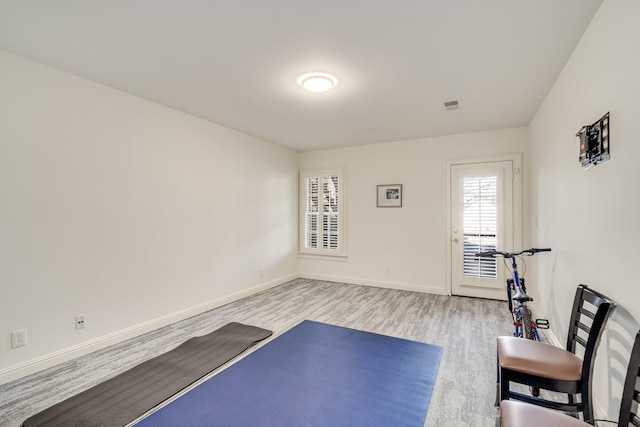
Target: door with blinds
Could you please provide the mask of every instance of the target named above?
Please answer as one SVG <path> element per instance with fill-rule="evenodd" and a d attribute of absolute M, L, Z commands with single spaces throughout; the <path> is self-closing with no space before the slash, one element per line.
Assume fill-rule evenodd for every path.
<path fill-rule="evenodd" d="M 513 210 L 513 161 L 492 162 L 452 165 L 450 170 L 451 196 L 451 286 L 452 294 L 457 295 L 505 300 L 505 280 L 502 258 L 477 258 L 476 253 L 495 249 L 505 251 L 512 250 L 514 233 Z"/>

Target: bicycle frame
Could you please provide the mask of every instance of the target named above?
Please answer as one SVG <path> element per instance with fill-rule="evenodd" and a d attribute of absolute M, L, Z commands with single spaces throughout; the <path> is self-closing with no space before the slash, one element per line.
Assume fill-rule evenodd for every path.
<path fill-rule="evenodd" d="M 518 297 L 522 298 L 527 296 L 524 286 L 524 280 L 519 277 L 518 267 L 517 265 L 516 256 L 512 256 L 511 260 L 512 278 L 511 283 L 507 279 L 507 293 L 510 311 L 512 315 L 514 326 L 514 336 L 516 337 L 534 339 L 540 342 L 540 338 L 536 321 L 529 315 L 526 315 L 525 310 L 529 310 L 525 302 L 533 299 L 517 299 Z M 531 328 L 532 336 L 525 336 L 527 330 L 524 326 L 524 321 L 529 321 L 531 324 Z M 513 286 L 516 292 L 515 296 L 511 296 L 510 286 Z M 513 306 L 512 299 L 518 302 L 514 310 Z"/>
<path fill-rule="evenodd" d="M 540 339 L 538 328 L 543 326 L 548 329 L 548 320 L 544 319 L 539 319 L 533 320 L 531 312 L 527 305 L 528 301 L 534 300 L 526 294 L 526 288 L 524 282 L 524 278 L 521 278 L 518 270 L 517 257 L 523 254 L 533 255 L 539 252 L 547 252 L 552 250 L 548 248 L 541 249 L 537 248 L 531 248 L 515 253 L 507 252 L 503 252 L 495 250 L 477 253 L 476 256 L 481 257 L 490 257 L 494 258 L 498 255 L 511 260 L 511 270 L 512 278 L 507 279 L 507 298 L 509 309 L 513 320 L 515 337 L 526 338 L 539 341 Z"/>
<path fill-rule="evenodd" d="M 526 288 L 524 282 L 524 278 L 520 277 L 516 258 L 520 255 L 524 253 L 531 255 L 540 252 L 547 252 L 552 250 L 548 248 L 541 249 L 537 248 L 531 248 L 514 253 L 504 252 L 494 250 L 486 252 L 477 253 L 476 256 L 481 257 L 490 257 L 494 258 L 497 254 L 507 259 L 511 259 L 511 268 L 512 278 L 507 279 L 507 299 L 514 326 L 514 337 L 523 338 L 540 341 L 540 337 L 538 329 L 542 324 L 546 328 L 550 327 L 547 319 L 538 319 L 534 320 L 530 310 L 527 306 L 528 301 L 534 300 L 526 294 Z M 532 395 L 538 397 L 540 391 L 538 387 L 530 387 Z M 499 392 L 496 396 L 496 405 L 499 404 L 498 398 Z M 512 296 L 512 290 L 516 293 Z M 515 307 L 512 301 L 516 302 Z"/>

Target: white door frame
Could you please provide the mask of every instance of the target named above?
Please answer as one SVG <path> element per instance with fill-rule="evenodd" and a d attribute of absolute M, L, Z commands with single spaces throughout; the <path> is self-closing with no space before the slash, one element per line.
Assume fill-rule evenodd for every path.
<path fill-rule="evenodd" d="M 447 226 L 446 233 L 446 261 L 447 267 L 445 272 L 447 295 L 452 295 L 452 227 L 451 218 L 452 214 L 451 207 L 451 179 L 452 167 L 456 165 L 463 165 L 505 161 L 513 161 L 513 185 L 512 189 L 513 217 L 513 241 L 514 249 L 522 248 L 523 240 L 523 198 L 522 157 L 521 153 L 508 154 L 484 157 L 459 159 L 447 161 L 446 170 L 446 211 L 447 209 L 446 222 Z"/>

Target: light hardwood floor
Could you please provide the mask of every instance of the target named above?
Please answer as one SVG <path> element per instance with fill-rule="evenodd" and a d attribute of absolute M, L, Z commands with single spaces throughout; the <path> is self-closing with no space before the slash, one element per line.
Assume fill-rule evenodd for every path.
<path fill-rule="evenodd" d="M 510 318 L 504 302 L 471 298 L 443 296 L 303 279 L 293 281 L 144 335 L 13 382 L 0 386 L 0 427 L 18 427 L 28 417 L 52 405 L 130 368 L 143 361 L 167 351 L 191 337 L 208 333 L 231 321 L 235 321 L 270 329 L 277 336 L 303 320 L 308 319 L 443 346 L 443 354 L 426 420 L 425 426 L 463 427 L 470 426 L 495 426 L 497 412 L 493 405 L 495 389 L 495 337 L 511 333 Z"/>

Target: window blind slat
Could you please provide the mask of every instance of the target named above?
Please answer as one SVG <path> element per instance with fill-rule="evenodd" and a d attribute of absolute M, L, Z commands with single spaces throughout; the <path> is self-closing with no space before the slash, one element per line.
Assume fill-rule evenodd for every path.
<path fill-rule="evenodd" d="M 480 251 L 496 250 L 497 240 L 498 211 L 497 206 L 497 176 L 484 176 L 480 177 L 463 177 L 463 184 L 463 247 L 463 274 L 467 276 L 485 278 L 497 278 L 497 260 L 493 258 L 479 258 L 474 255 Z"/>

